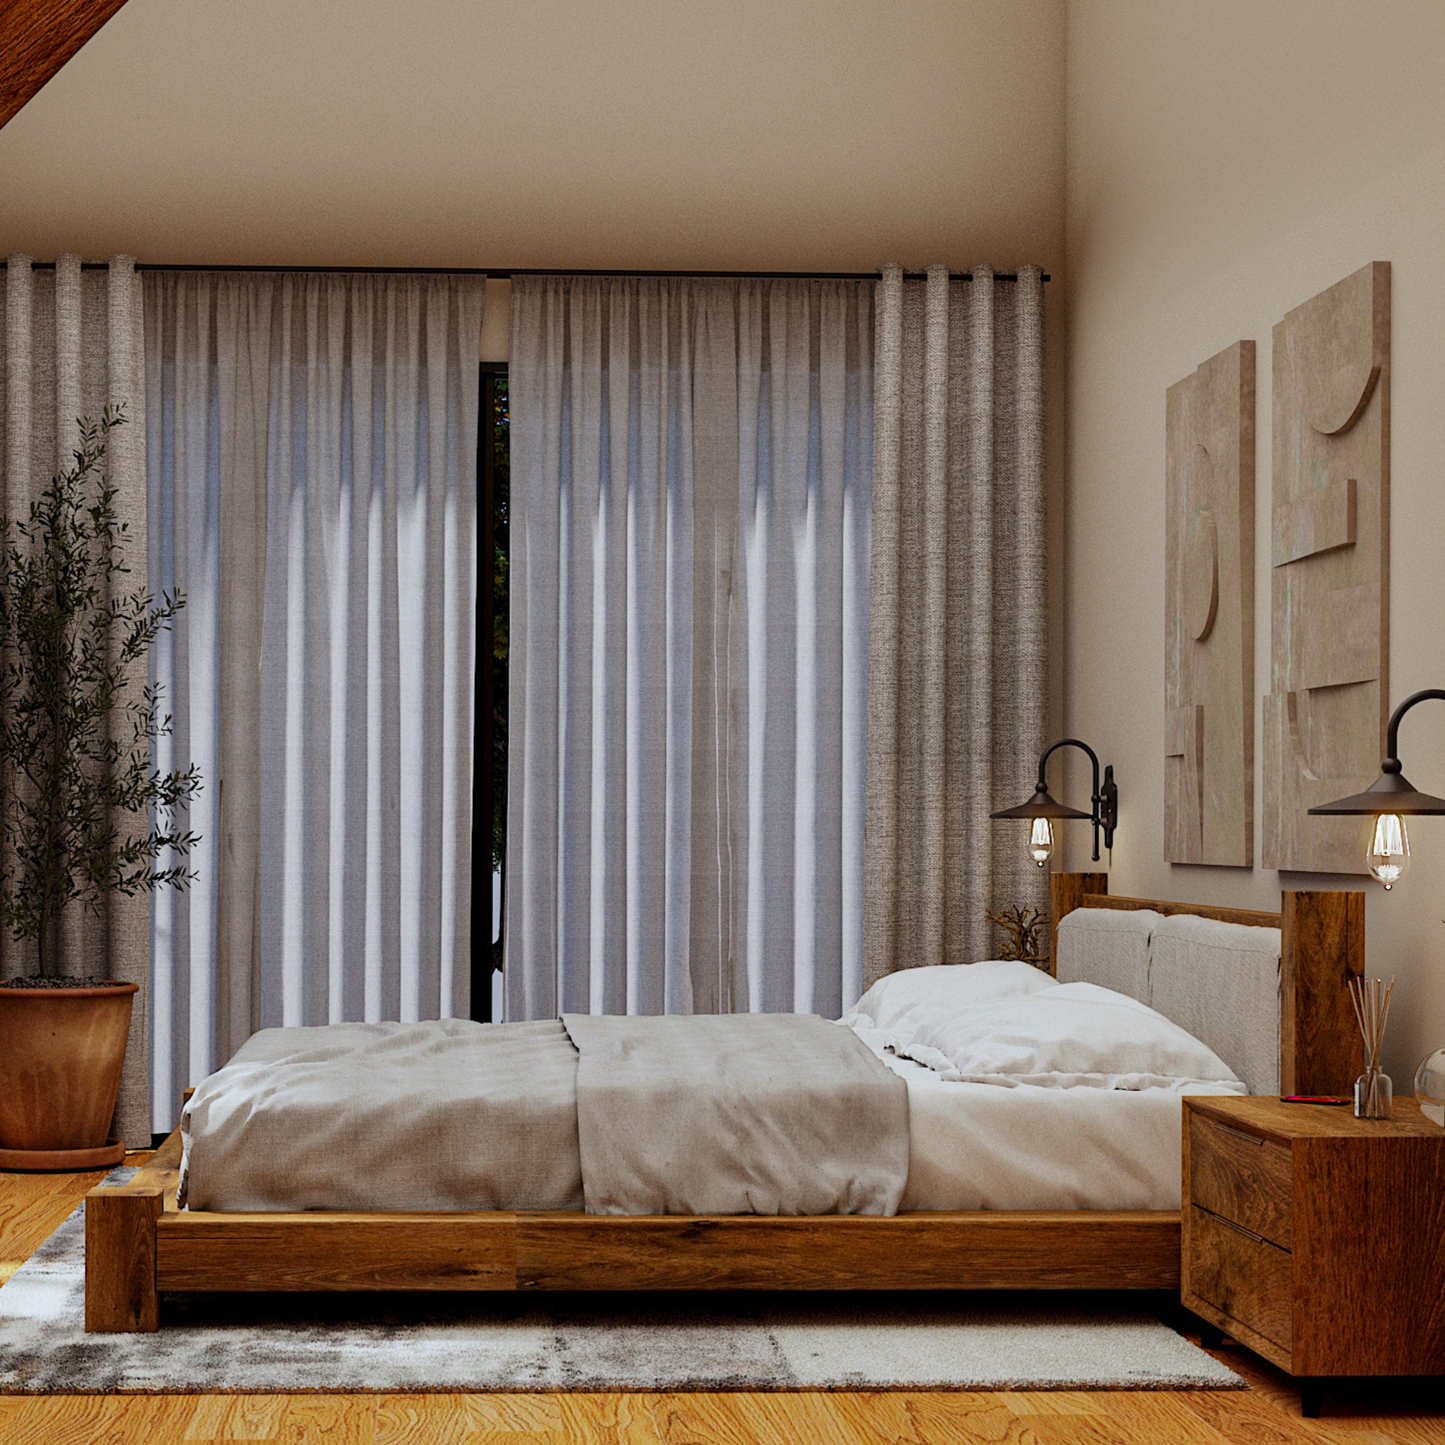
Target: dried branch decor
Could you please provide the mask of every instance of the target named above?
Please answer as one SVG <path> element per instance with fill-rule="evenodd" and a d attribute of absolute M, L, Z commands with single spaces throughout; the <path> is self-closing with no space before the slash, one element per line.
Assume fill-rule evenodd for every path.
<path fill-rule="evenodd" d="M 1046 911 L 1016 907 L 997 914 L 986 911 L 986 916 L 1009 937 L 1009 942 L 1000 950 L 999 957 L 1005 960 L 1022 960 L 1040 967 L 1048 963 L 1047 955 L 1041 951 L 1041 935 L 1048 927 L 1048 915 Z"/>

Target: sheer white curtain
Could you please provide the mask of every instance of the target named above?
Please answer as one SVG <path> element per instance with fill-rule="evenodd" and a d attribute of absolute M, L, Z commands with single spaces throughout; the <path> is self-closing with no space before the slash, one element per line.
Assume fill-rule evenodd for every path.
<path fill-rule="evenodd" d="M 225 1061 L 256 1027 L 468 1014 L 479 343 L 484 293 L 482 278 L 447 276 L 148 272 L 145 287 L 151 586 L 184 591 L 188 605 L 152 664 L 176 723 L 160 766 L 194 758 L 206 783 L 189 821 L 203 839 L 191 860 L 201 875 L 188 893 L 160 895 L 155 905 L 154 1128 L 170 1128 L 182 1089 Z"/>
<path fill-rule="evenodd" d="M 861 989 L 873 328 L 873 283 L 555 277 L 514 281 L 510 370 L 512 603 L 505 1007 L 511 1019 L 583 1012 L 815 1011 L 835 1016 Z"/>
<path fill-rule="evenodd" d="M 127 591 L 146 585 L 145 393 L 140 286 L 133 259 L 116 255 L 104 266 L 83 267 L 79 255 L 61 255 L 52 268 L 37 268 L 29 256 L 9 256 L 0 308 L 0 399 L 0 458 L 4 458 L 0 511 L 13 519 L 27 518 L 31 501 L 60 467 L 69 465 L 78 440 L 76 418 L 99 418 L 106 404 L 124 405 L 129 423 L 110 433 L 105 470 L 116 490 L 115 511 L 129 530 Z M 108 977 L 138 983 L 114 1127 L 131 1148 L 150 1145 L 148 1082 L 149 899 L 113 894 L 96 913 L 72 905 L 61 922 L 60 939 L 63 971 L 82 976 L 103 970 Z M 0 931 L 0 969 L 8 977 L 34 972 L 34 944 L 19 945 Z M 125 825 L 129 834 L 145 830 L 143 816 Z"/>

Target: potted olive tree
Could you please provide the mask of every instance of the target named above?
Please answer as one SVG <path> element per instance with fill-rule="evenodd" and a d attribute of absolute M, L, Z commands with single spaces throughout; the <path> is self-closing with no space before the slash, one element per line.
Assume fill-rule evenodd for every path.
<path fill-rule="evenodd" d="M 126 421 L 122 409 L 107 407 L 100 421 L 82 420 L 73 465 L 56 474 L 30 508 L 28 522 L 0 517 L 0 923 L 18 944 L 33 943 L 37 973 L 0 984 L 0 1169 L 82 1169 L 120 1161 L 125 1145 L 106 1140 L 118 1092 L 136 984 L 105 980 L 102 962 L 59 958 L 60 919 L 66 907 L 98 909 L 107 897 L 189 882 L 183 861 L 156 867 L 163 852 L 183 860 L 197 838 L 174 827 L 175 809 L 201 787 L 196 768 L 160 776 L 152 763 L 151 742 L 169 730 L 170 719 L 159 716 L 157 691 L 143 677 L 149 647 L 184 603 L 177 593 L 156 604 L 147 589 L 124 592 L 126 535 L 104 467 L 108 433 Z"/>

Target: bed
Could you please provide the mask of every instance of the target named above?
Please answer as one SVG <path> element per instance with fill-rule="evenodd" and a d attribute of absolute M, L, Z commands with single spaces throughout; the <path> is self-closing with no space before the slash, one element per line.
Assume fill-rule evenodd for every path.
<path fill-rule="evenodd" d="M 128 1184 L 92 1189 L 86 1201 L 86 1330 L 151 1332 L 161 1325 L 161 1295 L 180 1291 L 397 1290 L 1178 1288 L 1180 1225 L 1179 1209 L 1015 1208 L 928 1209 L 905 1206 L 895 1214 L 608 1215 L 559 1210 L 233 1212 L 177 1208 L 182 1141 L 178 1129 Z M 1051 957 L 1058 958 L 1058 926 L 1075 909 L 1145 910 L 1281 931 L 1277 1073 L 1280 1092 L 1339 1092 L 1354 1078 L 1357 1047 L 1345 979 L 1362 971 L 1364 908 L 1361 892 L 1285 892 L 1279 914 L 1109 896 L 1105 874 L 1055 874 L 1051 881 Z"/>

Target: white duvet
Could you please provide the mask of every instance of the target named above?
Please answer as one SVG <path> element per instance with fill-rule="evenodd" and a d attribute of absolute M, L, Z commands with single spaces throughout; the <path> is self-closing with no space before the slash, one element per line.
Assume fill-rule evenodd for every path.
<path fill-rule="evenodd" d="M 611 1017 L 567 1015 L 565 1021 L 483 1024 L 457 1020 L 261 1030 L 194 1092 L 183 1113 L 182 1190 L 190 1208 L 214 1210 L 585 1210 L 605 1214 L 892 1214 L 905 1190 L 908 1161 L 907 1089 L 858 1038 L 813 1015 Z"/>
<path fill-rule="evenodd" d="M 1181 1094 L 1245 1094 L 1246 1087 L 1211 1049 L 1155 1011 L 1127 996 L 1089 984 L 1062 984 L 1024 962 L 994 962 L 907 970 L 880 980 L 844 1020 L 909 1085 L 909 1176 L 901 1209 L 1175 1209 L 1180 1203 Z"/>
<path fill-rule="evenodd" d="M 884 1053 L 883 1061 L 906 1081 L 909 1093 L 909 1171 L 900 1210 L 1059 1209 L 1172 1210 L 1180 1206 L 1181 1101 L 1178 1093 L 1163 1088 L 1117 1089 L 1023 1085 L 1011 1088 L 951 1081 L 910 1060 Z M 1183 1092 L 1199 1094 L 1238 1093 L 1240 1086 L 1223 1083 L 1195 1083 Z"/>

